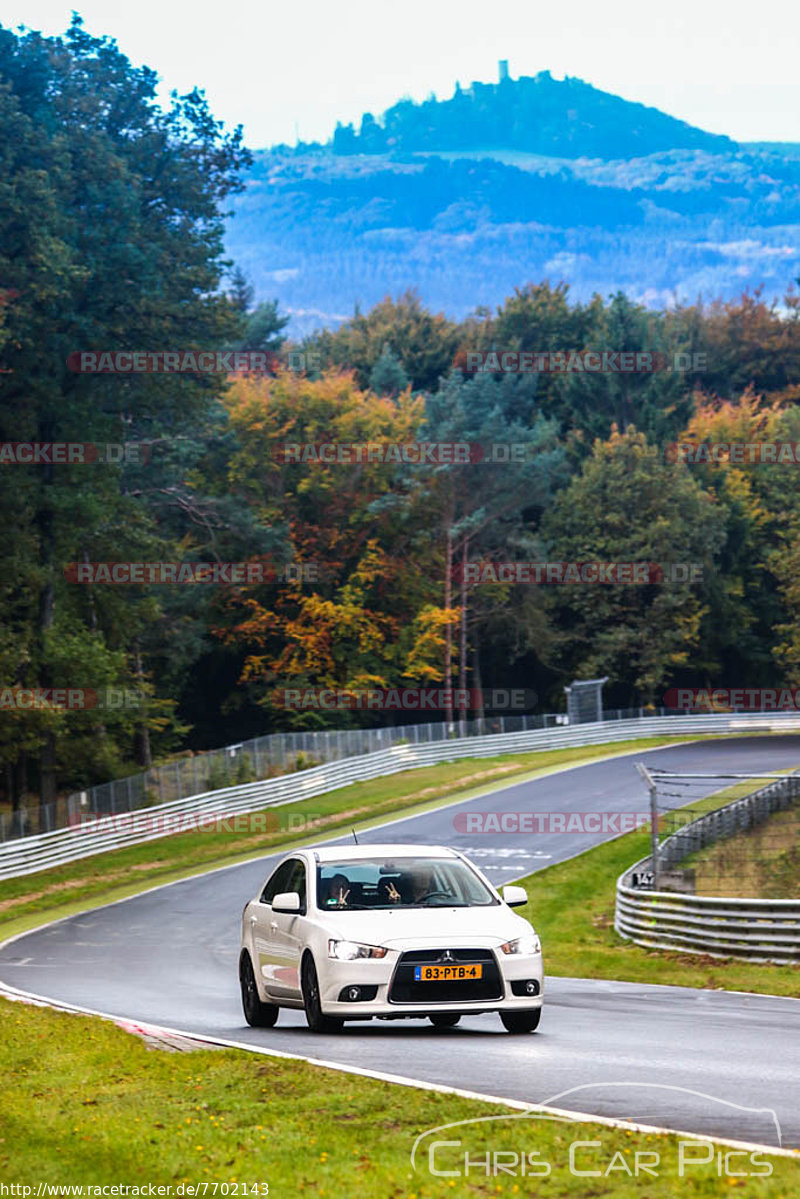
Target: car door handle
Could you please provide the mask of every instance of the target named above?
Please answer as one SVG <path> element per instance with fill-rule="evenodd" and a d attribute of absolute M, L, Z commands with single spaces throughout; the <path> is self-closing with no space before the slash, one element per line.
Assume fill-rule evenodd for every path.
<path fill-rule="evenodd" d="M 270 923 L 270 927 L 271 931 L 277 931 L 278 927 L 278 923 L 274 921 Z"/>
<path fill-rule="evenodd" d="M 251 925 L 255 925 L 257 922 L 257 918 L 254 916 L 250 916 L 250 921 Z"/>

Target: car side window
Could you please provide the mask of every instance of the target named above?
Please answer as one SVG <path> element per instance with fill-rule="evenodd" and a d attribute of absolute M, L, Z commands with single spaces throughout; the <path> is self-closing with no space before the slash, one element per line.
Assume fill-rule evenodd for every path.
<path fill-rule="evenodd" d="M 306 870 L 305 863 L 299 859 L 293 861 L 293 868 L 289 880 L 285 889 L 289 892 L 295 892 L 300 896 L 301 910 L 305 912 L 306 904 Z"/>
<path fill-rule="evenodd" d="M 276 894 L 290 890 L 288 883 L 296 861 L 291 859 L 279 865 L 267 882 L 260 897 L 260 903 L 271 904 L 273 899 Z"/>

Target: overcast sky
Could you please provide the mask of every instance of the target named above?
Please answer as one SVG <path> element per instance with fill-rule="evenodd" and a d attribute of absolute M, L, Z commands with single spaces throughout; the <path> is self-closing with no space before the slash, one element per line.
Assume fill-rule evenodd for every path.
<path fill-rule="evenodd" d="M 50 34 L 63 32 L 76 5 L 91 33 L 112 35 L 133 62 L 154 67 L 164 82 L 164 92 L 204 87 L 215 115 L 231 126 L 243 123 L 248 144 L 255 148 L 283 141 L 327 139 L 338 120 L 358 120 L 365 109 L 377 114 L 405 94 L 419 101 L 432 92 L 449 98 L 455 81 L 496 80 L 498 58 L 508 58 L 512 77 L 548 69 L 558 78 L 575 75 L 601 88 L 656 107 L 703 128 L 741 140 L 800 141 L 800 4 L 793 0 L 669 0 L 659 3 L 628 0 L 377 0 L 194 0 L 67 0 L 5 0 L 0 11 L 5 26 L 26 25 Z"/>

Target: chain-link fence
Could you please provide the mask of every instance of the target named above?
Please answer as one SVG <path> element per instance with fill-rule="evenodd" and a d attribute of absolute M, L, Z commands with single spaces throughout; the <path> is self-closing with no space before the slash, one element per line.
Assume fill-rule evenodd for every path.
<path fill-rule="evenodd" d="M 668 871 L 679 867 L 684 885 L 697 895 L 752 896 L 763 898 L 800 898 L 800 778 L 779 780 L 716 811 L 703 813 L 691 809 L 666 813 L 663 822 L 670 835 L 660 849 L 661 868 Z"/>
<path fill-rule="evenodd" d="M 756 775 L 749 781 L 741 776 L 682 774 L 651 769 L 648 776 L 656 789 L 659 835 L 668 834 L 658 847 L 658 889 L 693 894 L 787 898 L 797 893 L 800 862 L 800 775 L 786 775 L 758 788 L 758 782 L 770 776 Z M 724 783 L 735 779 L 739 797 L 709 811 L 707 807 L 683 806 L 677 809 L 664 806 L 665 801 L 691 797 L 717 792 Z M 654 886 L 652 858 L 638 864 L 630 879 L 633 886 L 647 888 Z"/>
<path fill-rule="evenodd" d="M 657 873 L 651 856 L 638 862 L 617 879 L 614 927 L 620 935 L 646 948 L 779 963 L 800 963 L 800 901 L 797 897 L 797 842 L 800 795 L 800 776 L 777 777 L 769 784 L 714 811 L 659 811 L 659 825 L 665 821 L 675 829 L 658 848 Z M 651 770 L 649 776 L 661 797 L 678 795 L 683 788 L 702 786 L 707 792 L 711 776 L 684 776 Z M 726 874 L 721 866 L 714 865 L 702 891 L 699 885 L 703 861 L 722 862 L 728 855 L 735 869 Z M 764 846 L 755 856 L 758 876 L 745 880 L 746 864 L 754 862 L 754 843 L 763 837 Z M 773 891 L 779 860 L 786 858 L 786 884 Z"/>
<path fill-rule="evenodd" d="M 272 734 L 230 745 L 216 750 L 182 756 L 155 766 L 150 770 L 78 791 L 52 804 L 26 807 L 14 813 L 0 813 L 0 842 L 75 825 L 99 815 L 116 815 L 234 785 L 261 780 L 354 756 L 375 752 L 399 744 L 423 744 L 464 736 L 481 736 L 552 728 L 570 723 L 565 713 L 537 715 L 500 715 L 449 724 L 443 721 L 366 729 L 330 730 Z M 602 712 L 603 721 L 670 714 L 670 710 L 634 708 Z"/>

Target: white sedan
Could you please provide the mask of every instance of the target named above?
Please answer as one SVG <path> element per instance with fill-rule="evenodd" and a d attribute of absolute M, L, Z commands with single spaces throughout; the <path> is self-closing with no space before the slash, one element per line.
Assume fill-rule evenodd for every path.
<path fill-rule="evenodd" d="M 395 844 L 313 848 L 294 851 L 277 866 L 259 895 L 246 905 L 243 914 L 239 969 L 244 1015 L 250 1026 L 273 1026 L 281 1007 L 303 1009 L 313 1032 L 336 1032 L 345 1020 L 368 1019 L 428 1018 L 438 1028 L 452 1027 L 463 1015 L 497 1011 L 508 1032 L 527 1033 L 538 1028 L 542 1003 L 543 965 L 540 941 L 530 923 L 510 910 L 528 902 L 524 888 L 505 885 L 501 894 L 463 855 L 449 848 Z"/>

